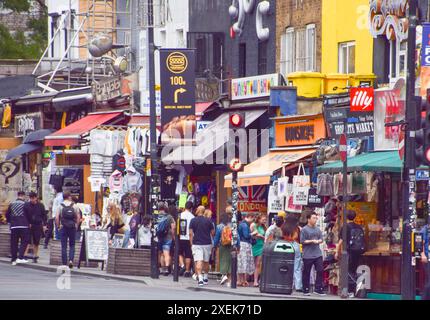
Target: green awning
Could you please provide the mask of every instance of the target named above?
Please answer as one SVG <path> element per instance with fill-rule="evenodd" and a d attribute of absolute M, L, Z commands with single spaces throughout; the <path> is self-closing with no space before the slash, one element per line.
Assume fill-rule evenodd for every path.
<path fill-rule="evenodd" d="M 403 167 L 403 163 L 400 159 L 398 151 L 384 151 L 382 152 L 375 152 L 363 154 L 353 157 L 347 159 L 348 163 L 348 172 L 360 171 L 381 172 L 387 172 L 400 173 Z M 341 172 L 343 168 L 343 164 L 340 160 L 335 162 L 326 164 L 318 167 L 317 170 L 320 173 L 334 173 Z"/>

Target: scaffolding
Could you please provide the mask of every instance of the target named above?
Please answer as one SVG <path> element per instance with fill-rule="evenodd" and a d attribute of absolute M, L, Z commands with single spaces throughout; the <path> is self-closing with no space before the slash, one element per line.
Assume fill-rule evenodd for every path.
<path fill-rule="evenodd" d="M 129 63 L 125 72 L 130 72 L 130 63 L 133 57 L 131 47 L 133 23 L 136 23 L 137 15 L 133 9 L 139 0 L 78 0 L 78 10 L 72 8 L 72 0 L 69 0 L 69 6 L 68 10 L 61 12 L 61 17 L 51 38 L 48 45 L 34 70 L 32 75 L 38 75 L 38 85 L 45 92 L 54 92 L 64 89 L 70 89 L 90 86 L 95 80 L 96 82 L 119 73 L 115 66 L 118 57 L 124 57 Z M 98 36 L 109 40 L 109 49 L 100 56 L 91 56 L 89 48 Z M 58 57 L 54 58 L 47 55 L 59 37 L 62 30 L 66 35 L 65 51 Z"/>

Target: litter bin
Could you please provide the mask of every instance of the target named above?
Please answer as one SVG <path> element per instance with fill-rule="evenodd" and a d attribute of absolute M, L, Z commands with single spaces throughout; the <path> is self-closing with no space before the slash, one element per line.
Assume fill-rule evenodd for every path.
<path fill-rule="evenodd" d="M 274 241 L 265 245 L 263 253 L 262 272 L 260 282 L 260 292 L 265 293 L 287 294 L 288 295 L 292 294 L 294 267 L 294 261 L 295 253 L 293 245 L 291 243 L 284 241 Z"/>

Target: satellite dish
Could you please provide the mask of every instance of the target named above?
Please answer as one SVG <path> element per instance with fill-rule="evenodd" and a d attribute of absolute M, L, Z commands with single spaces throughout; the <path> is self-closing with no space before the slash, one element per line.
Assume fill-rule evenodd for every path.
<path fill-rule="evenodd" d="M 99 34 L 94 37 L 94 38 L 90 43 L 88 49 L 91 55 L 95 57 L 101 57 L 112 49 L 113 42 L 111 38 L 108 35 L 104 34 Z"/>

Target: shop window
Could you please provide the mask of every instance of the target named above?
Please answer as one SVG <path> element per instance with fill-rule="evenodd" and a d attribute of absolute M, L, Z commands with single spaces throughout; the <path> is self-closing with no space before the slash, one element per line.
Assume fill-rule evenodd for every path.
<path fill-rule="evenodd" d="M 258 73 L 259 75 L 263 75 L 267 73 L 267 42 L 265 41 L 263 42 L 259 42 L 258 45 Z"/>
<path fill-rule="evenodd" d="M 355 40 L 354 42 L 350 42 L 342 43 L 339 44 L 339 59 L 338 57 L 339 62 L 338 71 L 339 73 L 346 74 L 355 73 Z"/>
<path fill-rule="evenodd" d="M 189 32 L 187 35 L 187 44 L 188 48 L 196 48 L 196 73 L 197 77 L 204 77 L 206 74 L 205 70 L 211 70 L 216 77 L 221 78 L 224 44 L 224 33 L 209 33 Z M 179 29 L 178 33 L 178 37 L 180 38 L 179 34 L 182 29 Z"/>

